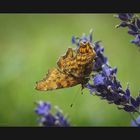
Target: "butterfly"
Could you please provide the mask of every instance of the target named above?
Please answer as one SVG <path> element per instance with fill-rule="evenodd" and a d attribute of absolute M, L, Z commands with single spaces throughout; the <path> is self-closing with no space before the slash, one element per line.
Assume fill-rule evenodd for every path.
<path fill-rule="evenodd" d="M 93 67 L 94 59 L 96 55 L 96 53 L 94 50 L 92 45 L 89 41 L 81 40 L 79 43 L 79 47 L 76 49 L 68 48 L 65 54 L 58 59 L 57 64 L 58 67 L 52 68 L 48 70 L 48 72 L 45 77 L 41 80 L 36 82 L 36 90 L 45 91 L 57 89 L 66 88 L 75 86 L 81 83 L 82 89 L 86 83 L 89 81 L 89 77 L 92 71 L 93 71 Z"/>

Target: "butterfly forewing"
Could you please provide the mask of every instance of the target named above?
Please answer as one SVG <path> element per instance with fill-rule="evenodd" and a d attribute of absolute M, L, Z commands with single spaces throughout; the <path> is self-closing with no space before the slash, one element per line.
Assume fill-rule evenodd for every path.
<path fill-rule="evenodd" d="M 55 68 L 50 70 L 49 70 L 48 74 L 46 76 L 43 80 L 37 82 L 36 85 L 37 83 L 36 88 L 38 90 L 42 90 L 42 91 L 58 89 L 62 88 L 71 87 L 76 85 L 80 83 L 80 80 L 78 80 L 74 77 L 61 72 L 59 69 Z"/>

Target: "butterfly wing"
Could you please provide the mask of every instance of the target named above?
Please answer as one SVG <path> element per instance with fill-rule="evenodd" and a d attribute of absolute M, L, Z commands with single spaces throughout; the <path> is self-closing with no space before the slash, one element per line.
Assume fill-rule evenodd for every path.
<path fill-rule="evenodd" d="M 82 85 L 87 83 L 88 81 L 87 77 L 89 76 L 92 71 L 93 67 L 93 60 L 96 54 L 93 49 L 90 45 L 86 45 L 88 46 L 81 46 L 77 49 L 76 54 L 73 53 L 75 53 L 73 49 L 69 47 L 65 55 L 60 57 L 57 63 L 58 67 L 58 69 L 56 68 L 50 69 L 48 72 L 48 73 L 44 79 L 37 82 L 36 83 L 36 89 L 38 90 L 42 90 L 42 91 L 58 89 L 63 88 L 75 86 L 75 85 L 80 84 Z"/>
<path fill-rule="evenodd" d="M 80 79 L 78 79 L 70 75 L 68 75 L 64 73 L 62 73 L 59 69 L 55 68 L 51 69 L 48 72 L 48 73 L 44 79 L 37 82 L 36 83 L 36 89 L 39 90 L 45 91 L 50 90 L 58 89 L 63 88 L 75 86 L 75 85 L 80 84 Z"/>
<path fill-rule="evenodd" d="M 72 49 L 70 47 L 66 53 L 66 55 L 61 57 L 60 58 L 57 63 L 57 64 L 61 71 L 66 73 L 69 74 L 73 75 L 74 77 L 81 78 L 86 76 L 90 76 L 89 75 L 91 72 L 93 68 L 93 61 L 95 60 L 93 60 L 96 54 L 95 53 L 95 52 L 92 47 L 89 44 L 85 47 L 80 46 L 77 51 L 75 56 L 70 54 L 74 54 Z"/>
<path fill-rule="evenodd" d="M 67 49 L 66 54 L 62 56 L 58 59 L 57 64 L 60 70 L 63 72 L 64 66 L 65 68 L 66 62 L 67 62 L 71 60 L 73 60 L 74 56 L 74 50 L 73 52 L 72 48 L 68 48 L 68 51 Z"/>

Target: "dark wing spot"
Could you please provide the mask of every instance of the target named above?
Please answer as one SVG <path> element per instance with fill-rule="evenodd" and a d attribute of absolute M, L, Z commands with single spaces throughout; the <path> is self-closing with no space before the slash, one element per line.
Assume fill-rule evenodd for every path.
<path fill-rule="evenodd" d="M 63 87 L 60 82 L 55 83 L 58 85 L 56 86 L 60 88 Z"/>

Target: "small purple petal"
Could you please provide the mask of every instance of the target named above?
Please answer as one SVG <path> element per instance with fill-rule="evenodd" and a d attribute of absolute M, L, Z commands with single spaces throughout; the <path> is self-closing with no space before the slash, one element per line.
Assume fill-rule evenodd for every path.
<path fill-rule="evenodd" d="M 51 107 L 50 103 L 41 101 L 39 101 L 35 110 L 35 111 L 39 116 L 40 114 L 40 119 L 39 117 L 38 122 L 42 124 L 43 126 L 48 127 L 65 127 L 70 126 L 68 122 L 65 117 L 64 117 L 62 113 L 60 113 L 60 109 L 58 110 L 57 108 L 57 112 L 54 116 L 50 111 Z"/>
<path fill-rule="evenodd" d="M 131 40 L 130 42 L 137 45 L 140 45 L 140 43 L 139 42 L 135 40 Z"/>
<path fill-rule="evenodd" d="M 55 121 L 56 121 L 55 117 L 51 114 L 49 114 L 45 116 L 45 118 L 44 122 L 42 122 L 45 126 L 50 127 L 56 126 L 55 125 Z"/>
<path fill-rule="evenodd" d="M 88 38 L 89 42 L 93 43 L 92 42 L 92 34 L 93 30 L 91 28 Z"/>
<path fill-rule="evenodd" d="M 130 91 L 128 85 L 125 92 L 125 93 L 129 98 L 130 96 Z"/>
<path fill-rule="evenodd" d="M 134 14 L 132 13 L 127 13 L 129 19 L 132 18 L 133 18 Z"/>
<path fill-rule="evenodd" d="M 131 126 L 136 127 L 140 127 L 140 116 L 138 116 L 136 120 L 136 122 L 133 120 L 131 122 Z M 137 122 L 137 124 L 135 123 Z"/>
<path fill-rule="evenodd" d="M 139 30 L 140 28 L 140 21 L 139 17 L 136 21 L 136 25 Z"/>
<path fill-rule="evenodd" d="M 69 126 L 69 123 L 68 122 L 61 112 L 58 111 L 56 114 L 56 118 L 55 116 L 56 120 L 60 126 L 66 126 L 64 127 Z"/>
<path fill-rule="evenodd" d="M 88 83 L 86 87 L 89 89 L 91 94 L 96 91 L 95 87 L 92 85 Z"/>
<path fill-rule="evenodd" d="M 140 95 L 138 95 L 136 99 L 137 104 L 140 105 Z"/>
<path fill-rule="evenodd" d="M 104 76 L 103 78 L 102 74 L 99 74 L 95 75 L 93 80 L 94 82 L 94 86 L 103 85 L 104 85 Z"/>
<path fill-rule="evenodd" d="M 81 40 L 83 42 L 87 42 L 89 40 L 85 37 L 87 36 L 83 36 L 83 37 L 79 39 L 79 43 Z"/>
<path fill-rule="evenodd" d="M 94 43 L 94 47 L 95 45 L 94 49 L 97 54 L 103 52 L 104 50 L 104 48 L 100 46 L 102 45 L 98 44 L 102 41 L 98 41 Z"/>
<path fill-rule="evenodd" d="M 124 21 L 126 21 L 131 17 L 126 13 L 119 13 L 118 15 L 118 19 L 119 18 Z"/>
<path fill-rule="evenodd" d="M 103 73 L 107 76 L 113 75 L 115 73 L 116 75 L 117 69 L 118 68 L 112 68 L 105 64 L 102 66 Z"/>
<path fill-rule="evenodd" d="M 121 27 L 125 27 L 129 25 L 124 21 L 122 22 L 118 25 L 116 26 L 117 28 Z"/>
<path fill-rule="evenodd" d="M 37 106 L 35 110 L 35 112 L 39 115 L 43 115 L 48 114 L 51 108 L 51 107 L 50 103 L 42 102 L 44 101 L 39 101 L 37 104 Z"/>
<path fill-rule="evenodd" d="M 71 40 L 72 44 L 75 44 L 76 43 L 76 39 L 75 36 L 72 36 Z"/>
<path fill-rule="evenodd" d="M 129 28 L 128 32 L 130 35 L 134 35 L 134 36 L 138 34 L 138 33 L 130 29 Z"/>
<path fill-rule="evenodd" d="M 127 20 L 127 15 L 125 13 L 121 13 L 117 16 L 122 20 Z"/>
<path fill-rule="evenodd" d="M 140 34 L 139 34 L 137 35 L 136 35 L 135 39 L 130 42 L 133 43 L 139 46 L 140 44 Z"/>
<path fill-rule="evenodd" d="M 107 65 L 103 65 L 102 68 L 103 72 L 106 76 L 110 76 L 111 72 L 111 70 Z"/>
<path fill-rule="evenodd" d="M 135 110 L 133 106 L 125 105 L 123 109 L 128 112 L 133 112 Z"/>
<path fill-rule="evenodd" d="M 135 108 L 139 106 L 138 105 L 137 101 L 133 98 L 131 96 L 131 103 Z"/>
<path fill-rule="evenodd" d="M 139 31 L 138 30 L 135 25 L 131 24 L 128 25 L 129 29 L 130 29 L 135 32 Z"/>
<path fill-rule="evenodd" d="M 117 67 L 111 69 L 111 73 L 112 75 L 117 73 Z"/>

